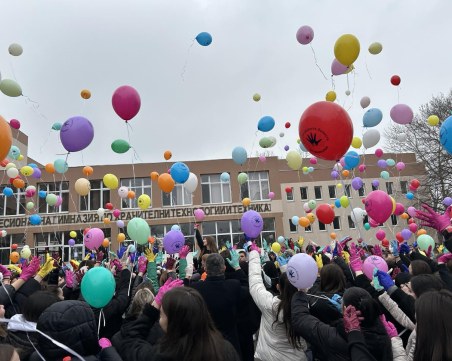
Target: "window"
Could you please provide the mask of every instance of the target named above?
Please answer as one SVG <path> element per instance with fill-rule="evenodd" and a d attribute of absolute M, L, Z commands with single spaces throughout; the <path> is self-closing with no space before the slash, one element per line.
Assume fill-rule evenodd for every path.
<path fill-rule="evenodd" d="M 363 220 L 363 224 L 370 222 L 369 221 L 368 215 L 365 215 Z"/>
<path fill-rule="evenodd" d="M 7 265 L 5 264 L 10 264 L 10 261 L 9 256 L 11 252 L 11 245 L 15 243 L 19 245 L 19 248 L 24 242 L 24 235 L 25 234 L 22 233 L 18 234 L 9 234 L 5 237 L 0 237 L 0 264 Z M 17 251 L 20 252 L 20 250 Z"/>
<path fill-rule="evenodd" d="M 315 199 L 318 199 L 316 200 L 321 199 L 322 199 L 322 186 L 316 186 L 314 187 Z"/>
<path fill-rule="evenodd" d="M 138 208 L 137 200 L 140 195 L 145 194 L 151 197 L 151 182 L 150 178 L 126 178 L 121 180 L 121 186 L 127 187 L 129 191 L 134 191 L 136 195 L 135 199 L 123 198 L 122 201 L 122 209 Z"/>
<path fill-rule="evenodd" d="M 7 196 L 0 198 L 0 216 L 26 214 L 26 208 L 25 206 L 27 202 L 25 196 L 24 190 L 20 189 L 16 189 L 11 185 L 2 185 L 2 189 L 6 187 L 10 187 L 14 191 L 13 195 L 7 197 Z"/>
<path fill-rule="evenodd" d="M 291 186 L 291 191 L 289 192 L 285 192 L 286 194 L 286 200 L 289 201 L 294 201 L 294 196 L 293 192 L 294 188 L 292 187 Z"/>
<path fill-rule="evenodd" d="M 290 218 L 289 220 L 290 232 L 292 233 L 297 232 L 297 226 L 293 224 L 292 220 Z"/>
<path fill-rule="evenodd" d="M 319 230 L 322 231 L 326 231 L 326 225 L 323 223 L 319 221 L 318 222 L 319 226 Z"/>
<path fill-rule="evenodd" d="M 192 194 L 185 189 L 183 184 L 176 184 L 172 191 L 169 193 L 162 192 L 162 202 L 163 206 L 175 206 L 192 205 Z"/>
<path fill-rule="evenodd" d="M 302 200 L 308 200 L 308 196 L 307 187 L 300 187 L 301 199 Z"/>
<path fill-rule="evenodd" d="M 355 224 L 350 215 L 348 217 L 348 224 L 350 229 L 354 229 L 356 228 Z"/>
<path fill-rule="evenodd" d="M 248 181 L 241 185 L 241 199 L 248 197 L 253 201 L 264 200 L 269 200 L 268 196 L 270 187 L 269 186 L 268 171 L 264 171 L 260 172 L 248 172 Z"/>
<path fill-rule="evenodd" d="M 335 199 L 336 197 L 336 186 L 334 185 L 329 185 L 328 188 L 329 193 L 329 197 L 332 199 Z"/>
<path fill-rule="evenodd" d="M 398 222 L 396 215 L 392 214 L 394 215 L 391 215 L 391 223 L 394 227 L 395 226 L 399 223 Z"/>
<path fill-rule="evenodd" d="M 345 195 L 349 198 L 351 198 L 352 197 L 351 192 L 351 186 L 350 184 L 346 184 L 344 189 L 345 193 Z"/>
<path fill-rule="evenodd" d="M 310 225 L 307 227 L 305 227 L 305 232 L 312 232 L 312 226 Z"/>
<path fill-rule="evenodd" d="M 408 192 L 408 181 L 400 181 L 400 185 L 402 194 L 407 194 Z"/>
<path fill-rule="evenodd" d="M 333 225 L 334 230 L 339 230 L 341 229 L 340 224 L 340 218 L 341 217 L 337 216 L 334 218 Z"/>
<path fill-rule="evenodd" d="M 219 203 L 231 203 L 231 197 L 230 182 L 222 182 L 220 174 L 211 174 L 209 175 L 201 175 L 202 201 L 202 203 L 208 203 L 212 204 Z"/>
<path fill-rule="evenodd" d="M 378 190 L 379 189 L 378 185 L 374 185 L 374 183 L 372 183 L 372 191 Z"/>
<path fill-rule="evenodd" d="M 386 182 L 386 186 L 387 192 L 388 195 L 392 195 L 393 193 L 393 182 Z"/>
<path fill-rule="evenodd" d="M 358 191 L 359 196 L 361 197 L 365 197 L 365 184 L 363 184 L 363 185 Z"/>
<path fill-rule="evenodd" d="M 80 211 L 93 211 L 105 207 L 105 204 L 110 202 L 110 190 L 103 185 L 103 181 L 99 180 L 90 180 L 91 188 L 90 193 L 86 196 L 80 197 Z"/>
<path fill-rule="evenodd" d="M 37 192 L 44 191 L 48 194 L 54 194 L 62 198 L 61 204 L 57 207 L 48 205 L 45 198 L 38 197 L 38 213 L 49 213 L 68 212 L 69 196 L 69 182 L 65 181 L 64 182 L 48 183 L 39 183 L 37 187 Z"/>

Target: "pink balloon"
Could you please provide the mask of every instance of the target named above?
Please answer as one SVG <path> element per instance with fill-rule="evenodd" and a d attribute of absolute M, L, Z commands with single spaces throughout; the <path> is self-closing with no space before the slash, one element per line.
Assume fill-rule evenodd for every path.
<path fill-rule="evenodd" d="M 105 237 L 103 232 L 101 229 L 97 228 L 91 228 L 84 236 L 84 243 L 85 245 L 89 250 L 98 249 L 101 245 Z"/>
<path fill-rule="evenodd" d="M 363 263 L 362 272 L 366 275 L 369 280 L 373 280 L 373 274 L 374 268 L 376 268 L 381 271 L 386 272 L 388 271 L 388 266 L 385 260 L 381 257 L 372 255 L 367 258 L 366 259 Z"/>
<path fill-rule="evenodd" d="M 405 211 L 404 205 L 400 203 L 396 203 L 396 207 L 394 213 L 397 217 L 398 216 L 402 215 Z"/>
<path fill-rule="evenodd" d="M 408 206 L 407 212 L 411 217 L 415 217 L 416 215 L 416 211 L 415 207 L 410 206 L 409 208 Z"/>
<path fill-rule="evenodd" d="M 260 155 L 259 157 L 259 161 L 262 163 L 263 163 L 267 160 L 266 159 L 265 155 Z"/>
<path fill-rule="evenodd" d="M 412 110 L 408 105 L 404 104 L 398 104 L 394 106 L 393 106 L 391 110 L 390 111 L 390 116 L 392 120 L 396 123 L 403 125 L 411 123 L 413 119 L 414 115 Z"/>
<path fill-rule="evenodd" d="M 315 157 L 311 157 L 310 160 L 310 164 L 314 165 L 317 164 L 317 158 Z"/>
<path fill-rule="evenodd" d="M 348 67 L 342 64 L 336 59 L 334 59 L 331 65 L 331 73 L 336 76 L 341 75 L 347 72 L 348 68 Z"/>
<path fill-rule="evenodd" d="M 405 168 L 405 163 L 403 162 L 398 162 L 396 165 L 396 169 L 400 171 L 404 170 Z"/>
<path fill-rule="evenodd" d="M 273 192 L 269 192 L 268 197 L 269 199 L 273 200 L 275 196 L 275 193 Z"/>
<path fill-rule="evenodd" d="M 416 223 L 413 223 L 409 224 L 409 230 L 413 233 L 417 232 L 418 228 L 418 227 Z"/>
<path fill-rule="evenodd" d="M 383 150 L 379 148 L 380 149 L 376 149 L 375 151 L 375 155 L 379 158 L 383 155 Z"/>
<path fill-rule="evenodd" d="M 115 111 L 123 120 L 128 121 L 132 119 L 139 112 L 141 105 L 141 101 L 139 93 L 131 86 L 120 86 L 114 93 L 112 99 L 112 105 Z"/>
<path fill-rule="evenodd" d="M 381 230 L 380 230 L 376 232 L 376 238 L 381 241 L 386 237 L 385 231 Z"/>
<path fill-rule="evenodd" d="M 196 221 L 200 222 L 204 220 L 205 216 L 205 214 L 203 210 L 198 208 L 194 210 L 194 216 L 196 220 Z"/>
<path fill-rule="evenodd" d="M 61 196 L 57 196 L 57 200 L 55 206 L 56 207 L 62 206 L 61 205 L 63 201 L 62 197 Z"/>
<path fill-rule="evenodd" d="M 121 212 L 119 209 L 114 209 L 112 213 L 115 218 L 118 218 L 120 216 Z"/>
<path fill-rule="evenodd" d="M 376 190 L 369 193 L 369 194 L 365 199 L 365 209 L 369 217 L 371 218 L 380 224 L 385 222 L 390 216 L 392 212 L 393 205 L 390 196 L 386 193 L 380 190 Z"/>
<path fill-rule="evenodd" d="M 314 33 L 313 29 L 309 26 L 305 25 L 305 26 L 300 27 L 297 32 L 296 35 L 297 40 L 300 44 L 305 45 L 309 44 L 313 39 L 314 37 Z"/>
<path fill-rule="evenodd" d="M 341 157 L 339 162 L 342 167 L 346 166 L 345 165 L 345 161 L 344 157 Z"/>
<path fill-rule="evenodd" d="M 366 165 L 364 164 L 360 164 L 358 168 L 359 172 L 361 172 L 361 173 L 365 171 L 366 169 Z"/>
<path fill-rule="evenodd" d="M 20 129 L 20 127 L 21 125 L 19 120 L 15 119 L 11 119 L 10 122 L 10 126 L 14 129 L 18 129 L 16 130 Z"/>
<path fill-rule="evenodd" d="M 379 225 L 380 224 L 371 218 L 368 218 L 368 222 L 371 227 L 374 228 L 378 227 Z"/>

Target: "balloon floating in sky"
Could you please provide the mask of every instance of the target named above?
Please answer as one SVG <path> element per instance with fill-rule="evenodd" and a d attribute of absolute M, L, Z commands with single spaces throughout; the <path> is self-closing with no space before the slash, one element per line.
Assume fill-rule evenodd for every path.
<path fill-rule="evenodd" d="M 370 104 L 371 101 L 369 97 L 365 96 L 361 98 L 360 103 L 360 104 L 363 109 L 367 108 Z"/>
<path fill-rule="evenodd" d="M 141 99 L 139 94 L 133 87 L 125 85 L 120 87 L 116 89 L 112 97 L 112 105 L 117 115 L 127 122 L 133 118 L 137 115 L 140 109 L 141 105 Z"/>
<path fill-rule="evenodd" d="M 334 59 L 331 65 L 331 71 L 332 75 L 336 76 L 341 75 L 346 73 L 348 69 L 348 67 L 342 64 L 336 59 Z"/>
<path fill-rule="evenodd" d="M 80 94 L 82 98 L 86 100 L 91 98 L 91 92 L 87 89 L 83 89 Z"/>
<path fill-rule="evenodd" d="M 207 32 L 201 32 L 195 38 L 199 45 L 204 46 L 209 46 L 212 42 L 212 35 Z"/>
<path fill-rule="evenodd" d="M 260 101 L 261 99 L 261 95 L 257 93 L 256 92 L 253 96 L 253 100 L 256 102 Z"/>
<path fill-rule="evenodd" d="M 8 154 L 12 144 L 12 134 L 10 125 L 7 122 L 4 118 L 0 116 L 0 160 L 3 160 Z"/>
<path fill-rule="evenodd" d="M 375 55 L 379 54 L 382 50 L 383 49 L 382 44 L 378 42 L 375 42 L 371 44 L 370 45 L 368 49 L 368 50 L 370 54 Z"/>
<path fill-rule="evenodd" d="M 367 149 L 377 145 L 380 140 L 380 133 L 377 129 L 373 128 L 368 130 L 364 134 L 362 139 L 363 143 L 363 146 Z"/>
<path fill-rule="evenodd" d="M 0 91 L 4 94 L 11 97 L 17 97 L 22 95 L 22 90 L 20 86 L 16 81 L 9 79 L 4 79 L 0 81 Z"/>
<path fill-rule="evenodd" d="M 17 130 L 20 129 L 21 124 L 19 120 L 15 119 L 11 119 L 9 123 L 12 128 Z"/>
<path fill-rule="evenodd" d="M 430 115 L 427 120 L 428 124 L 431 126 L 435 126 L 439 124 L 439 120 L 440 121 L 438 116 L 436 115 Z"/>
<path fill-rule="evenodd" d="M 378 125 L 382 120 L 383 118 L 383 114 L 381 110 L 376 108 L 372 108 L 372 109 L 367 110 L 363 117 L 363 126 L 366 127 L 374 127 Z"/>
<path fill-rule="evenodd" d="M 269 116 L 265 116 L 261 118 L 258 123 L 258 130 L 265 132 L 271 131 L 274 127 L 275 125 L 275 121 L 273 117 Z"/>
<path fill-rule="evenodd" d="M 60 137 L 63 147 L 69 152 L 75 152 L 80 151 L 84 149 L 90 145 L 94 137 L 94 130 L 93 126 L 89 120 L 81 116 L 77 116 L 68 119 L 63 125 L 60 131 Z"/>
<path fill-rule="evenodd" d="M 296 38 L 299 43 L 303 45 L 307 45 L 307 44 L 311 43 L 314 37 L 314 33 L 313 29 L 309 26 L 305 25 L 306 26 L 301 26 L 298 30 L 296 34 Z"/>
<path fill-rule="evenodd" d="M 393 75 L 390 80 L 391 84 L 395 86 L 396 86 L 400 85 L 401 81 L 401 80 L 400 76 L 396 75 Z"/>
<path fill-rule="evenodd" d="M 337 39 L 334 48 L 334 54 L 336 59 L 342 64 L 348 67 L 353 64 L 358 57 L 360 52 L 360 44 L 358 39 L 354 35 L 350 34 L 344 34 Z"/>
<path fill-rule="evenodd" d="M 243 165 L 246 162 L 247 158 L 247 152 L 243 147 L 237 146 L 239 147 L 235 147 L 232 152 L 232 158 L 235 163 L 239 165 Z"/>
<path fill-rule="evenodd" d="M 8 48 L 8 51 L 10 55 L 15 56 L 19 56 L 23 53 L 23 49 L 21 45 L 16 43 L 12 43 Z"/>
<path fill-rule="evenodd" d="M 118 140 L 114 140 L 111 145 L 111 149 L 116 153 L 120 154 L 125 153 L 131 148 L 130 144 L 125 140 L 121 139 L 116 139 Z"/>
<path fill-rule="evenodd" d="M 267 137 L 264 137 L 260 139 L 259 144 L 262 148 L 269 148 L 273 147 L 276 143 L 277 142 L 275 137 L 271 136 Z"/>
<path fill-rule="evenodd" d="M 449 154 L 452 154 L 452 116 L 449 116 L 442 124 L 442 125 L 440 129 L 440 140 L 441 144 Z"/>
<path fill-rule="evenodd" d="M 404 104 L 398 104 L 394 106 L 393 106 L 390 111 L 390 116 L 392 120 L 396 123 L 403 125 L 405 125 L 411 123 L 413 119 L 414 115 L 412 110 L 408 105 Z"/>

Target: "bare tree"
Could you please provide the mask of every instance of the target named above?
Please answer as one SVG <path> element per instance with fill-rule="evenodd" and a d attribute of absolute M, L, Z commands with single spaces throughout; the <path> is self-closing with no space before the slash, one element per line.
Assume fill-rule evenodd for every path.
<path fill-rule="evenodd" d="M 426 170 L 426 175 L 422 180 L 422 184 L 417 194 L 420 201 L 427 202 L 436 210 L 444 210 L 442 202 L 444 198 L 452 195 L 452 155 L 447 152 L 441 145 L 439 135 L 441 125 L 444 120 L 452 115 L 452 91 L 447 95 L 441 94 L 432 98 L 429 102 L 421 106 L 418 112 L 411 123 L 407 125 L 400 125 L 393 123 L 385 129 L 384 133 L 386 140 L 386 145 L 389 150 L 395 152 L 411 152 L 415 153 L 418 160 L 424 163 Z M 429 115 L 437 115 L 441 122 L 436 126 L 430 126 L 427 122 Z"/>

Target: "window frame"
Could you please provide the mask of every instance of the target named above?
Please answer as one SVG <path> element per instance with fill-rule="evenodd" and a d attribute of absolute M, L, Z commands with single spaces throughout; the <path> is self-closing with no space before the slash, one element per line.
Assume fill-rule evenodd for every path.
<path fill-rule="evenodd" d="M 302 187 L 300 187 L 300 194 L 302 202 L 303 200 L 307 200 L 309 199 L 308 194 L 308 187 L 306 186 Z M 307 197 L 303 198 L 303 194 L 305 191 L 306 196 Z"/>
<path fill-rule="evenodd" d="M 184 189 L 185 188 L 184 184 L 179 183 L 174 186 L 173 190 L 169 193 L 161 192 L 162 196 L 162 207 L 183 207 L 193 205 L 193 194 Z M 177 201 L 177 197 L 176 197 L 173 197 L 173 192 L 175 192 L 177 188 L 182 188 L 181 193 L 183 200 L 184 201 L 180 204 L 178 203 L 174 203 L 175 198 Z M 170 204 L 165 204 L 165 198 L 167 198 L 166 194 L 167 195 L 169 195 Z M 189 203 L 185 203 L 186 197 L 189 197 Z M 177 192 L 176 191 L 176 196 L 177 196 Z"/>
<path fill-rule="evenodd" d="M 336 199 L 337 197 L 336 189 L 336 185 L 328 185 L 328 191 L 330 199 Z M 334 195 L 335 196 L 331 197 L 331 191 L 335 192 L 334 193 Z"/>
<path fill-rule="evenodd" d="M 36 192 L 38 193 L 43 190 L 48 194 L 54 194 L 63 198 L 61 205 L 57 209 L 54 206 L 49 206 L 44 198 L 38 197 L 37 204 L 37 209 L 40 214 L 69 213 L 69 199 L 71 195 L 70 192 L 70 186 L 69 181 L 63 181 L 61 182 L 43 182 L 37 183 L 36 188 L 37 188 Z M 44 202 L 46 207 L 46 212 L 43 212 L 40 210 L 41 206 L 41 202 Z M 49 191 L 49 185 L 55 185 L 55 191 Z M 67 204 L 67 210 L 62 210 L 63 205 Z M 50 207 L 56 209 L 53 212 L 49 212 Z M 66 203 L 63 196 L 67 197 Z M 41 189 L 44 185 L 46 189 Z M 64 187 L 65 184 L 68 187 Z"/>
<path fill-rule="evenodd" d="M 321 197 L 323 196 L 322 192 L 323 194 L 322 190 L 322 186 L 314 186 L 314 194 L 315 200 L 320 200 L 324 199 Z M 317 197 L 316 190 L 318 189 L 320 192 L 320 197 Z"/>
<path fill-rule="evenodd" d="M 221 174 L 217 173 L 211 173 L 209 174 L 203 174 L 199 177 L 201 177 L 201 198 L 202 204 L 225 204 L 232 203 L 231 185 L 230 181 L 224 182 L 221 179 Z M 220 186 L 220 193 L 221 202 L 211 202 L 212 198 L 212 186 L 217 184 L 221 185 Z M 204 197 L 204 187 L 208 184 L 210 202 L 205 202 Z M 226 202 L 225 197 L 224 186 L 227 185 L 228 191 L 229 200 Z M 211 178 L 213 176 L 219 176 L 219 181 L 212 181 Z M 208 181 L 206 182 L 204 177 L 208 177 Z"/>
<path fill-rule="evenodd" d="M 250 198 L 251 201 L 269 201 L 268 195 L 269 191 L 265 196 L 263 193 L 263 183 L 266 182 L 267 184 L 267 189 L 270 190 L 269 171 L 257 171 L 255 172 L 248 172 L 248 178 L 246 182 L 240 186 L 240 199 L 246 198 Z M 250 193 L 250 182 L 254 183 L 258 183 L 259 187 L 259 191 L 260 199 L 254 199 Z M 258 180 L 251 179 L 251 175 L 255 174 L 259 175 L 258 176 Z M 265 174 L 267 178 L 260 177 Z M 244 189 L 246 186 L 246 194 Z"/>
<path fill-rule="evenodd" d="M 100 188 L 91 188 L 89 193 L 85 196 L 79 196 L 79 211 L 82 212 L 89 212 L 96 211 L 100 208 L 104 208 L 106 204 L 110 202 L 111 193 L 109 188 L 105 187 L 102 180 L 91 180 L 90 182 L 91 186 L 93 182 L 99 182 L 100 186 Z M 91 195 L 92 192 L 99 192 L 100 205 L 96 208 L 94 205 L 94 209 L 91 209 L 91 203 L 90 201 L 92 196 Z M 82 204 L 86 204 L 86 205 L 88 209 L 82 210 Z M 108 200 L 104 198 L 104 193 L 109 195 L 107 196 Z"/>
<path fill-rule="evenodd" d="M 121 210 L 128 210 L 139 209 L 138 203 L 138 199 L 139 195 L 146 194 L 152 199 L 152 183 L 150 177 L 138 177 L 134 178 L 120 178 L 120 186 L 123 186 L 127 187 L 129 191 L 135 191 L 136 197 L 132 199 L 126 198 L 121 198 Z M 141 181 L 141 186 L 131 185 L 139 180 Z M 129 206 L 123 206 L 126 201 Z M 150 207 L 148 208 L 152 208 L 152 201 Z M 148 182 L 150 184 L 144 184 Z M 147 189 L 150 192 L 146 192 Z M 140 192 L 137 191 L 140 190 Z"/>

